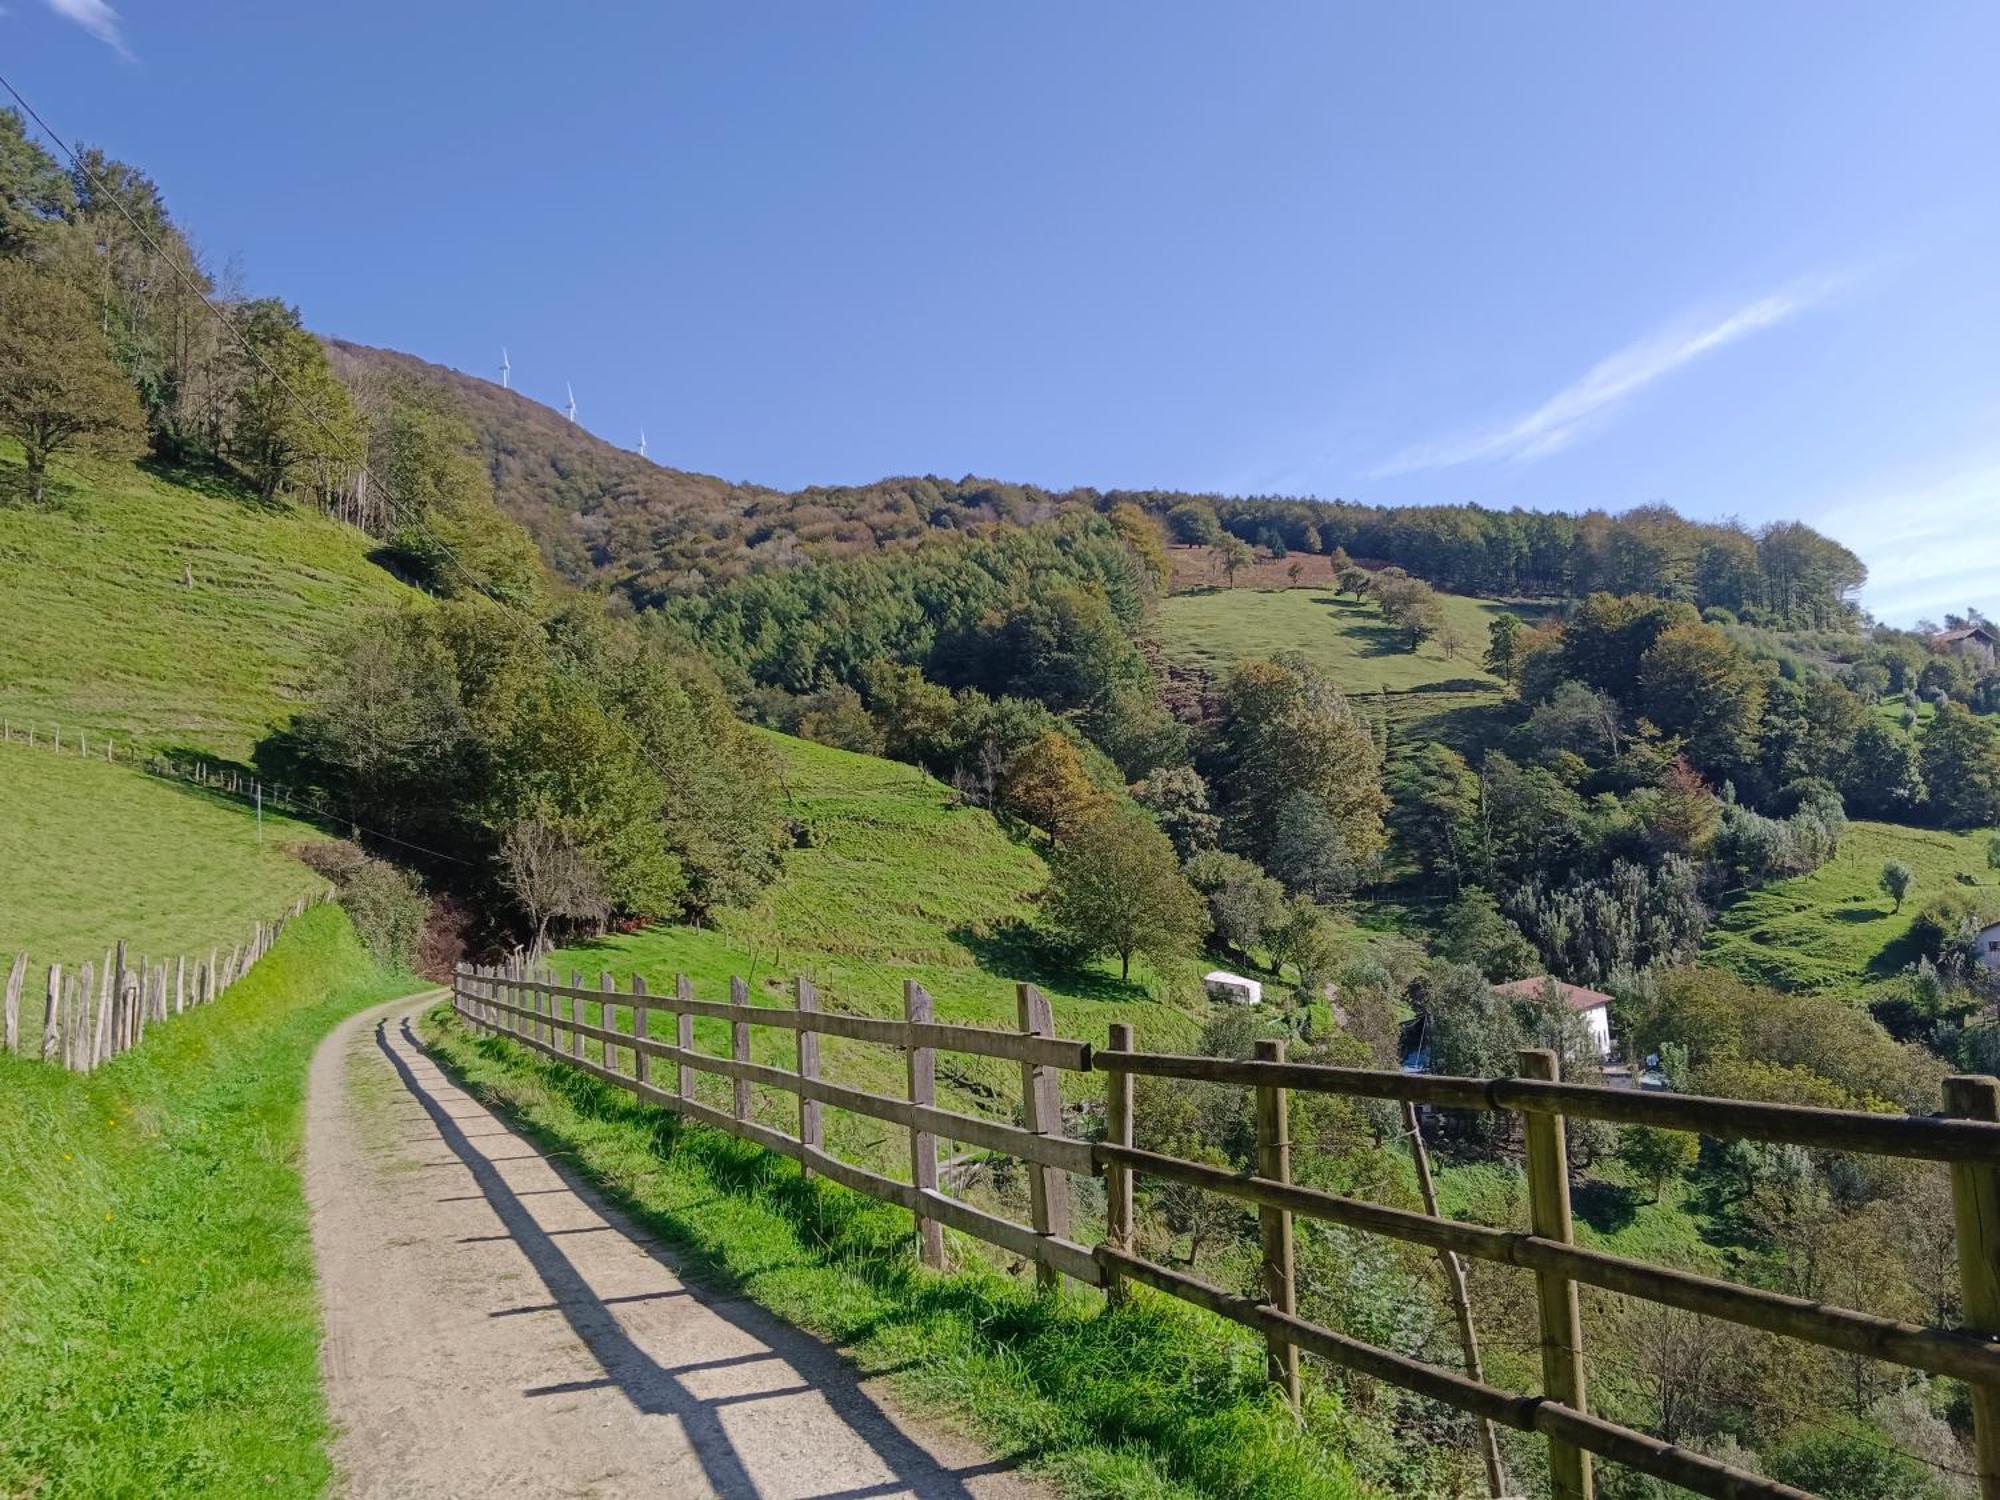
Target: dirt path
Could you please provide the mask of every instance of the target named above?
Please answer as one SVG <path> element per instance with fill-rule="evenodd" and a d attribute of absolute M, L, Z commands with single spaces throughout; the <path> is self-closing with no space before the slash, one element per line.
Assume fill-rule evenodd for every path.
<path fill-rule="evenodd" d="M 741 1300 L 710 1294 L 679 1279 L 671 1256 L 444 1076 L 417 1041 L 411 1019 L 436 996 L 402 1000 L 348 1020 L 320 1048 L 311 1067 L 306 1177 L 328 1334 L 323 1358 L 331 1407 L 341 1430 L 335 1456 L 347 1496 L 717 1497 L 721 1500 L 1042 1500 L 1045 1494 L 952 1436 L 913 1430 L 834 1350 Z"/>

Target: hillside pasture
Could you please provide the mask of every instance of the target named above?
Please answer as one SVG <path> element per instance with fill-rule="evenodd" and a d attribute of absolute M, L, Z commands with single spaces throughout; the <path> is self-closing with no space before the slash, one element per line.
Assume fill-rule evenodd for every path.
<path fill-rule="evenodd" d="M 1102 1043 L 1110 1020 L 1133 1022 L 1145 1044 L 1171 1050 L 1193 1044 L 1206 1008 L 1192 965 L 1163 976 L 1136 961 L 1133 985 L 1122 984 L 1109 960 L 1074 969 L 1048 965 L 1030 932 L 1046 869 L 1032 842 L 910 766 L 773 734 L 799 845 L 786 853 L 782 875 L 748 907 L 721 911 L 708 926 L 658 926 L 564 949 L 551 958 L 559 973 L 580 972 L 593 984 L 609 970 L 623 989 L 637 972 L 655 992 L 670 992 L 677 974 L 687 974 L 699 999 L 727 1000 L 732 975 L 748 980 L 752 1005 L 790 1005 L 797 975 L 815 983 L 825 1008 L 863 1015 L 902 1016 L 904 980 L 916 980 L 932 995 L 940 1021 L 1012 1029 L 1017 1025 L 1015 983 L 1033 981 L 1049 996 L 1060 1035 Z M 939 1090 L 943 1106 L 977 1113 L 1011 1109 L 1020 1092 L 1017 1066 L 992 1059 L 939 1055 Z M 895 1095 L 905 1088 L 902 1056 L 886 1048 L 829 1037 L 823 1042 L 826 1077 Z M 892 1167 L 903 1148 L 876 1123 L 828 1111 L 829 1140 L 838 1148 Z M 795 1064 L 793 1034 L 760 1028 L 752 1030 L 754 1060 L 788 1068 Z M 728 1054 L 727 1023 L 702 1021 L 696 1027 L 699 1048 Z M 781 1122 L 795 1106 L 785 1097 L 759 1103 Z M 1085 1079 L 1065 1079 L 1084 1098 L 1102 1094 Z M 708 1077 L 701 1084 L 723 1100 L 727 1081 Z"/>
<path fill-rule="evenodd" d="M 1385 620 L 1372 598 L 1340 595 L 1325 583 L 1298 587 L 1209 587 L 1170 595 L 1160 606 L 1160 641 L 1169 660 L 1220 672 L 1242 659 L 1293 649 L 1329 673 L 1350 694 L 1423 691 L 1485 692 L 1497 696 L 1501 685 L 1481 665 L 1492 619 L 1509 612 L 1534 621 L 1543 611 L 1537 606 L 1442 593 L 1438 596 L 1448 624 L 1462 642 L 1454 656 L 1435 638 L 1411 650 L 1402 632 Z"/>
<path fill-rule="evenodd" d="M 1789 990 L 1822 991 L 1863 987 L 1894 978 L 1917 958 L 1908 939 L 1912 921 L 1927 900 L 1947 889 L 1982 888 L 2000 903 L 2000 877 L 1986 863 L 1990 832 L 1955 833 L 1864 821 L 1851 824 L 1835 859 L 1811 874 L 1739 895 L 1725 905 L 1707 941 L 1704 957 L 1749 979 Z M 1899 913 L 1879 882 L 1882 866 L 1892 858 L 1912 869 L 1915 878 Z"/>
<path fill-rule="evenodd" d="M 327 836 L 312 827 L 266 812 L 260 841 L 254 814 L 239 801 L 153 777 L 127 765 L 87 760 L 16 741 L 0 745 L 0 966 L 25 950 L 31 959 L 22 1008 L 23 1044 L 32 1047 L 39 1038 L 47 964 L 101 963 L 104 950 L 120 940 L 154 960 L 242 943 L 256 921 L 270 921 L 301 896 L 324 889 L 325 882 L 285 851 L 294 844 Z"/>
<path fill-rule="evenodd" d="M 17 725 L 31 721 L 159 749 L 192 750 L 241 761 L 264 735 L 289 718 L 330 631 L 374 608 L 421 597 L 369 559 L 375 544 L 363 534 L 295 504 L 266 503 L 212 476 L 170 476 L 143 467 L 87 461 L 59 466 L 52 502 L 39 507 L 0 504 L 0 714 Z M 21 464 L 17 445 L 0 442 L 0 489 L 16 478 Z"/>

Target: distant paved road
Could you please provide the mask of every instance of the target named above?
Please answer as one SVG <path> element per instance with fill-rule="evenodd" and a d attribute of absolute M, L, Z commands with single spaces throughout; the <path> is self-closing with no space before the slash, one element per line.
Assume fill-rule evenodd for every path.
<path fill-rule="evenodd" d="M 327 1331 L 323 1362 L 334 1419 L 341 1492 L 354 1497 L 716 1497 L 720 1500 L 1043 1500 L 1046 1494 L 951 1435 L 913 1429 L 834 1350 L 746 1303 L 683 1283 L 669 1254 L 446 1078 L 418 1044 L 410 1018 L 439 997 L 409 997 L 350 1019 L 323 1043 L 311 1065 L 306 1179 Z"/>

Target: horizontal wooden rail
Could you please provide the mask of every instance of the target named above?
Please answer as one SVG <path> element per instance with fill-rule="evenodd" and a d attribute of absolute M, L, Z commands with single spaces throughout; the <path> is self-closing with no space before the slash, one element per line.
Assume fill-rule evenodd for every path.
<path fill-rule="evenodd" d="M 486 1009 L 579 1035 L 708 1074 L 770 1087 L 892 1123 L 1007 1154 L 1078 1175 L 1095 1175 L 1100 1169 L 1089 1143 L 1034 1133 L 1000 1122 L 933 1107 L 921 1106 L 818 1079 L 805 1078 L 794 1071 L 705 1053 L 613 1028 L 556 1016 L 483 996 L 478 1001 Z M 601 991 L 576 991 L 592 999 L 613 1000 L 614 994 Z M 650 1009 L 670 1009 L 649 995 L 641 997 Z"/>
<path fill-rule="evenodd" d="M 1618 1424 L 1564 1407 L 1548 1399 L 1511 1393 L 1346 1336 L 1103 1244 L 1092 1253 L 1105 1271 L 1137 1281 L 1247 1327 L 1284 1340 L 1339 1365 L 1520 1431 L 1542 1433 L 1716 1500 L 1815 1500 L 1810 1493 L 1757 1476 Z"/>
<path fill-rule="evenodd" d="M 1100 1161 L 1260 1205 L 1431 1248 L 1530 1270 L 1552 1272 L 1605 1289 L 1841 1350 L 1961 1379 L 2000 1384 L 2000 1345 L 1970 1334 L 1935 1329 L 1564 1244 L 1522 1232 L 1446 1220 L 1122 1146 L 1100 1143 L 1092 1148 Z"/>
<path fill-rule="evenodd" d="M 917 1130 L 995 1150 L 1067 1173 L 1090 1175 L 1099 1169 L 1089 1143 L 855 1089 L 766 1065 L 715 1055 L 567 1016 L 515 1004 L 498 996 L 510 990 L 615 1006 L 636 999 L 647 1008 L 689 1016 L 715 1013 L 733 1022 L 779 1014 L 843 1023 L 867 1018 L 722 1005 L 649 992 L 642 995 L 462 971 L 454 991 L 455 1010 L 470 1023 L 664 1108 L 787 1157 L 835 1182 L 955 1229 L 1088 1285 L 1101 1286 L 1104 1273 L 1088 1248 L 1059 1235 L 1045 1234 L 938 1193 L 856 1166 L 796 1137 L 671 1090 L 588 1057 L 566 1044 L 585 1037 L 648 1059 L 665 1059 L 682 1079 L 691 1070 L 775 1089 Z M 882 1022 L 883 1034 L 860 1038 L 908 1046 L 914 1034 L 943 1050 L 956 1050 L 967 1035 L 982 1050 L 993 1042 L 1048 1040 L 954 1026 Z M 1086 1045 L 1058 1041 L 1055 1049 L 982 1053 L 1019 1059 L 1088 1056 Z M 810 1025 L 790 1029 L 843 1035 L 832 1026 Z M 536 1030 L 562 1036 L 560 1041 L 544 1041 Z M 501 1017 L 524 1025 L 502 1025 Z"/>
<path fill-rule="evenodd" d="M 1049 1038 L 947 1023 L 906 1021 L 786 1007 L 742 1006 L 649 992 L 644 995 L 523 979 L 508 979 L 509 987 L 539 994 L 629 1006 L 638 1000 L 649 1009 L 750 1025 L 811 1032 L 898 1047 L 921 1046 L 1079 1072 L 1090 1071 L 1091 1043 L 1061 1038 Z"/>
<path fill-rule="evenodd" d="M 1247 1086 L 1270 1085 L 1330 1094 L 1398 1100 L 1458 1110 L 1544 1113 L 1695 1132 L 1722 1139 L 1746 1139 L 1913 1159 L 2000 1165 L 2000 1124 L 1972 1120 L 1843 1110 L 1512 1078 L 1482 1079 L 1155 1053 L 1096 1051 L 1089 1058 L 1092 1069 Z"/>
<path fill-rule="evenodd" d="M 1256 1061 L 1137 1051 L 1128 1028 L 1114 1027 L 1108 1049 L 1055 1038 L 1045 999 L 1022 986 L 1020 1033 L 936 1024 L 921 986 L 907 985 L 905 1020 L 826 1013 L 803 981 L 799 1009 L 747 1005 L 747 987 L 733 981 L 731 1004 L 695 1000 L 684 979 L 672 996 L 570 985 L 523 976 L 461 972 L 456 1002 L 470 1021 L 667 1108 L 801 1162 L 810 1171 L 914 1213 L 928 1264 L 944 1263 L 937 1227 L 946 1224 L 1033 1262 L 1046 1283 L 1063 1274 L 1116 1295 L 1122 1282 L 1141 1282 L 1262 1333 L 1274 1372 L 1294 1370 L 1297 1349 L 1548 1441 L 1558 1493 L 1590 1500 L 1592 1454 L 1720 1500 L 1811 1500 L 1810 1496 L 1588 1413 L 1575 1287 L 1586 1285 L 1972 1385 L 1984 1496 L 2000 1500 L 2000 1419 L 1977 1403 L 2000 1405 L 2000 1290 L 1990 1317 L 1967 1299 L 1967 1330 L 1933 1328 L 1633 1259 L 1571 1243 L 1562 1129 L 1567 1116 L 1952 1164 L 1964 1280 L 2000 1273 L 1982 1193 L 2000 1202 L 2000 1091 L 1990 1079 L 1953 1080 L 1980 1095 L 1977 1109 L 1946 1096 L 1954 1118 L 1876 1114 L 1587 1086 L 1556 1082 L 1553 1053 L 1522 1053 L 1523 1077 L 1478 1079 L 1291 1063 L 1278 1047 Z M 1367 1344 L 1301 1318 L 1293 1311 L 1289 1240 L 1294 1215 L 1534 1273 L 1544 1341 L 1542 1395 L 1519 1394 Z M 1530 1231 L 1457 1222 L 1297 1185 L 1286 1179 L 1287 1089 L 1522 1116 L 1546 1149 L 1528 1164 L 1541 1193 Z M 1215 1193 L 1257 1207 L 1264 1254 L 1264 1297 L 1241 1297 L 1141 1258 L 1131 1247 L 1130 1183 L 1145 1175 Z M 1256 1088 L 1260 1102 L 1257 1167 L 1246 1173 L 1137 1149 L 1133 1142 L 1129 1087 L 1134 1074 Z M 939 1137 L 968 1143 L 1029 1162 L 1035 1197 L 1032 1228 L 943 1196 L 925 1173 Z M 927 1080 L 932 1049 L 1018 1061 L 1024 1082 L 1022 1126 L 936 1108 Z M 889 1177 L 827 1154 L 815 1112 L 822 1104 L 888 1122 L 911 1132 L 913 1182 Z M 912 1064 L 909 1098 L 881 1096 L 819 1077 L 819 1034 L 902 1048 Z M 1054 1069 L 1106 1073 L 1110 1139 L 1096 1145 L 1064 1137 Z M 1092 1249 L 1072 1242 L 1067 1226 L 1067 1175 L 1108 1176 L 1107 1242 Z M 801 1038 L 798 1071 L 748 1060 L 749 1027 L 789 1029 Z M 799 1137 L 748 1119 L 752 1087 L 781 1091 L 801 1100 Z M 624 1003 L 677 1014 L 674 1043 L 618 1030 L 611 1008 Z M 694 1050 L 693 1017 L 730 1022 L 732 1057 Z M 695 1072 L 731 1078 L 737 1086 L 733 1111 L 691 1098 Z M 652 1059 L 663 1059 L 679 1088 L 662 1090 L 648 1080 Z M 602 1044 L 603 1064 L 583 1055 L 585 1038 Z M 591 1025 L 582 1014 L 594 1002 L 605 1025 Z M 611 1066 L 622 1047 L 632 1072 Z"/>

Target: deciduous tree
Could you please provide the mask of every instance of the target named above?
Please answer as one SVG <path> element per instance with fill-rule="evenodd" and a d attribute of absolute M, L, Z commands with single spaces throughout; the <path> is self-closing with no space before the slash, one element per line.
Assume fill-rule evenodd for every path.
<path fill-rule="evenodd" d="M 72 287 L 20 260 L 0 260 L 0 429 L 22 442 L 27 493 L 31 503 L 45 499 L 47 467 L 55 455 L 80 449 L 133 457 L 145 450 L 143 418 L 136 395 L 116 363 L 87 299 Z"/>
<path fill-rule="evenodd" d="M 1193 953 L 1208 925 L 1203 901 L 1183 875 L 1171 843 L 1143 811 L 1130 806 L 1105 810 L 1079 824 L 1053 858 L 1045 909 L 1052 924 L 1088 953 L 1116 953 L 1121 963 L 1121 979 L 1129 980 L 1132 955 L 1143 954 L 1161 965 Z"/>

